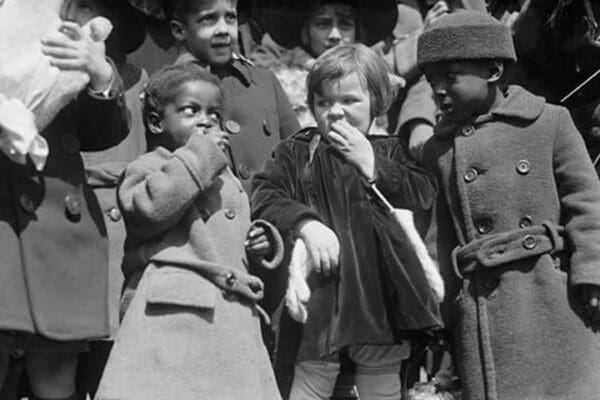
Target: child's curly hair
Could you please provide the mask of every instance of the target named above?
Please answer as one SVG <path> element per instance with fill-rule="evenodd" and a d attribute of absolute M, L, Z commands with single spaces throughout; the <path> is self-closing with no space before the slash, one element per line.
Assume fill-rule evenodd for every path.
<path fill-rule="evenodd" d="M 151 132 L 149 128 L 149 116 L 152 114 L 158 115 L 162 119 L 164 111 L 166 105 L 174 101 L 182 84 L 192 81 L 204 81 L 212 84 L 219 88 L 220 97 L 219 101 L 222 105 L 224 94 L 219 80 L 217 77 L 193 62 L 186 62 L 164 67 L 153 74 L 146 86 L 143 95 L 143 107 L 142 109 L 143 121 L 146 133 L 147 145 L 148 151 L 156 148 L 155 137 Z"/>

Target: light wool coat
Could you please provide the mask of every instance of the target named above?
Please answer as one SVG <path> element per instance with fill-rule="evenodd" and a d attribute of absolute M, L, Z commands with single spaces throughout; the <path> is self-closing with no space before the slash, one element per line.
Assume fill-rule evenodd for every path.
<path fill-rule="evenodd" d="M 490 112 L 452 130 L 439 130 L 424 150 L 426 166 L 435 172 L 441 184 L 441 197 L 436 210 L 438 234 L 437 245 L 431 248 L 437 253 L 441 268 L 449 284 L 448 297 L 455 336 L 457 360 L 466 400 L 543 399 L 597 399 L 600 392 L 600 336 L 585 325 L 577 289 L 580 284 L 600 284 L 600 185 L 581 138 L 566 109 L 551 105 L 517 86 L 511 86 L 502 102 Z M 470 274 L 461 279 L 454 274 L 450 254 L 453 247 L 490 235 L 514 230 L 527 225 L 539 225 L 545 221 L 565 226 L 569 251 L 553 256 L 546 254 L 530 257 Z"/>
<path fill-rule="evenodd" d="M 237 399 L 276 400 L 280 398 L 265 346 L 262 340 L 257 309 L 254 302 L 235 292 L 223 290 L 209 278 L 211 270 L 223 271 L 223 276 L 216 275 L 217 282 L 230 272 L 237 276 L 237 283 L 249 278 L 244 241 L 250 226 L 248 199 L 239 181 L 232 174 L 220 149 L 204 136 L 193 136 L 185 146 L 172 152 L 160 147 L 131 163 L 126 169 L 118 194 L 128 234 L 123 268 L 129 278 L 129 289 L 136 289 L 118 334 L 97 394 L 97 399 L 190 399 Z"/>

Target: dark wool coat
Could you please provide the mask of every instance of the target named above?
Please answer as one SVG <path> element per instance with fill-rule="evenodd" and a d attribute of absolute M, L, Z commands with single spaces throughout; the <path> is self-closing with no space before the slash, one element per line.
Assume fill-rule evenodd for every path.
<path fill-rule="evenodd" d="M 260 170 L 279 141 L 298 131 L 300 127 L 287 97 L 277 79 L 272 72 L 266 69 L 253 66 L 251 62 L 236 55 L 229 64 L 229 73 L 220 80 L 224 93 L 223 128 L 229 131 L 234 171 L 241 181 L 245 189 L 249 194 L 250 186 L 250 179 L 254 173 Z M 194 57 L 188 53 L 183 53 L 175 63 L 195 61 Z"/>
<path fill-rule="evenodd" d="M 1 245 L 0 270 L 0 329 L 26 331 L 57 340 L 72 340 L 103 337 L 109 333 L 107 301 L 107 252 L 106 233 L 100 208 L 92 191 L 86 184 L 80 151 L 101 150 L 117 144 L 127 133 L 126 109 L 120 81 L 106 99 L 94 96 L 84 89 L 76 100 L 62 110 L 41 134 L 49 144 L 49 155 L 43 171 L 39 172 L 29 163 L 24 166 L 13 162 L 0 153 L 0 241 Z"/>
<path fill-rule="evenodd" d="M 376 233 L 377 228 L 373 218 L 373 202 L 358 172 L 323 137 L 317 145 L 311 162 L 309 162 L 309 150 L 311 141 L 318 132 L 315 128 L 302 131 L 278 145 L 272 157 L 265 165 L 264 170 L 256 175 L 253 181 L 252 202 L 253 216 L 273 223 L 289 239 L 300 220 L 309 218 L 321 221 L 335 232 L 340 242 L 340 265 L 338 273 L 328 277 L 314 274 L 309 277 L 312 293 L 307 305 L 308 315 L 298 356 L 298 360 L 318 360 L 353 344 L 389 344 L 399 342 L 392 327 L 396 313 L 406 318 L 404 323 L 429 327 L 440 322 L 436 318 L 437 309 L 430 303 L 402 303 L 402 310 L 387 304 L 383 282 L 388 282 L 396 276 L 388 273 L 387 267 L 410 275 L 410 265 L 390 265 L 383 258 L 382 244 L 386 239 Z M 394 206 L 416 210 L 430 209 L 437 191 L 432 179 L 427 173 L 408 162 L 398 138 L 385 136 L 369 136 L 374 149 L 377 185 Z M 431 293 L 427 285 L 413 281 L 413 289 L 431 300 Z M 408 316 L 423 317 L 418 322 Z M 404 275 L 405 282 L 411 280 Z"/>
<path fill-rule="evenodd" d="M 139 158 L 127 166 L 118 194 L 127 229 L 127 238 L 124 262 L 129 288 L 136 291 L 118 333 L 97 394 L 96 399 L 190 399 L 241 399 L 276 400 L 280 398 L 266 348 L 262 341 L 258 310 L 252 302 L 241 296 L 220 288 L 199 271 L 232 271 L 240 279 L 247 274 L 248 263 L 244 243 L 250 224 L 248 199 L 238 179 L 232 175 L 223 152 L 205 136 L 195 135 L 182 147 L 173 152 L 161 147 Z"/>
<path fill-rule="evenodd" d="M 454 327 L 457 361 L 463 386 L 463 394 L 466 400 L 543 399 L 597 399 L 600 392 L 600 337 L 584 324 L 577 288 L 582 284 L 600 284 L 600 186 L 582 141 L 566 109 L 551 105 L 517 86 L 509 86 L 506 98 L 488 114 L 450 130 L 439 129 L 424 150 L 426 166 L 435 172 L 441 183 L 441 197 L 436 212 L 438 240 L 434 250 L 449 286 L 448 295 Z M 461 279 L 454 275 L 450 254 L 454 247 L 489 235 L 541 224 L 544 220 L 565 226 L 569 250 L 553 256 L 546 254 L 520 259 L 495 268 L 480 270 Z"/>

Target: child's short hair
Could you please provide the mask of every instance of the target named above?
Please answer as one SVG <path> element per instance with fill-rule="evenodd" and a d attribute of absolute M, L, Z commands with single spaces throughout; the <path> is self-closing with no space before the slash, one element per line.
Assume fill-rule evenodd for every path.
<path fill-rule="evenodd" d="M 320 94 L 324 82 L 330 80 L 338 80 L 352 73 L 356 72 L 363 88 L 370 94 L 371 116 L 373 118 L 383 115 L 388 109 L 393 99 L 394 93 L 389 79 L 387 66 L 381 57 L 365 45 L 358 43 L 337 46 L 323 53 L 317 60 L 307 76 L 308 104 L 314 115 L 314 102 L 315 94 Z"/>
<path fill-rule="evenodd" d="M 188 13 L 196 9 L 199 0 L 168 0 L 164 2 L 164 8 L 167 19 L 176 19 L 182 21 Z M 237 3 L 237 0 L 231 0 L 229 1 Z M 207 0 L 200 0 L 203 1 L 209 1 Z"/>
<path fill-rule="evenodd" d="M 224 95 L 219 79 L 217 77 L 193 62 L 186 62 L 165 67 L 159 70 L 152 75 L 144 90 L 142 114 L 148 145 L 148 149 L 154 149 L 154 137 L 149 129 L 149 116 L 154 113 L 162 118 L 166 105 L 174 101 L 181 85 L 187 82 L 194 81 L 204 81 L 212 84 L 219 88 L 220 103 L 222 103 Z"/>

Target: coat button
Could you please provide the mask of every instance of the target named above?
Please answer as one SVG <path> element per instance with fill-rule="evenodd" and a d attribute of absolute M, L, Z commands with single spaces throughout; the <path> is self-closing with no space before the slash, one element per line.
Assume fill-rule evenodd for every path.
<path fill-rule="evenodd" d="M 265 119 L 263 119 L 263 131 L 266 136 L 271 136 L 272 134 L 271 129 L 270 129 L 268 121 Z"/>
<path fill-rule="evenodd" d="M 491 220 L 487 219 L 482 219 L 475 222 L 477 231 L 481 234 L 485 234 L 488 233 L 492 230 L 493 226 L 493 224 Z"/>
<path fill-rule="evenodd" d="M 225 123 L 225 129 L 231 134 L 236 134 L 240 133 L 241 129 L 240 125 L 235 121 L 233 120 L 227 120 Z"/>
<path fill-rule="evenodd" d="M 522 244 L 525 249 L 530 250 L 534 249 L 537 245 L 537 243 L 534 237 L 530 235 L 526 235 L 523 240 Z"/>
<path fill-rule="evenodd" d="M 464 176 L 464 180 L 467 182 L 472 182 L 477 179 L 478 174 L 477 170 L 473 168 L 470 168 L 465 172 Z"/>
<path fill-rule="evenodd" d="M 80 216 L 82 209 L 82 205 L 80 200 L 77 195 L 73 194 L 69 194 L 65 197 L 64 201 L 65 205 L 67 211 L 70 216 L 76 217 Z"/>
<path fill-rule="evenodd" d="M 61 137 L 61 146 L 63 150 L 66 154 L 73 155 L 79 153 L 80 149 L 80 142 L 78 137 L 72 134 L 66 134 Z"/>
<path fill-rule="evenodd" d="M 245 180 L 249 179 L 251 175 L 251 171 L 249 167 L 245 164 L 244 163 L 240 163 L 237 167 L 237 169 L 239 176 L 242 180 Z"/>
<path fill-rule="evenodd" d="M 227 209 L 225 212 L 225 217 L 231 220 L 232 219 L 234 219 L 236 214 L 234 213 L 236 212 L 230 209 Z"/>
<path fill-rule="evenodd" d="M 467 136 L 467 137 L 472 135 L 475 131 L 475 129 L 473 125 L 469 124 L 462 127 L 462 135 Z"/>
<path fill-rule="evenodd" d="M 25 194 L 21 194 L 19 198 L 19 202 L 21 206 L 24 211 L 30 214 L 34 214 L 36 207 L 35 203 L 33 200 L 29 195 Z"/>
<path fill-rule="evenodd" d="M 530 162 L 526 160 L 520 160 L 517 162 L 517 166 L 516 168 L 519 173 L 524 175 L 528 173 L 529 173 L 531 166 Z"/>
<path fill-rule="evenodd" d="M 525 228 L 531 226 L 533 222 L 531 217 L 528 215 L 527 215 L 520 219 L 519 226 L 521 228 Z"/>
<path fill-rule="evenodd" d="M 108 215 L 110 219 L 114 222 L 116 222 L 120 221 L 122 216 L 121 213 L 118 208 L 114 207 L 113 207 L 108 211 Z"/>

